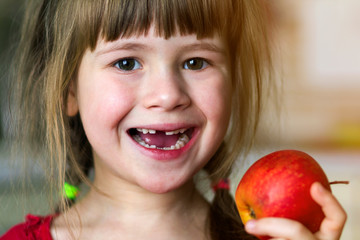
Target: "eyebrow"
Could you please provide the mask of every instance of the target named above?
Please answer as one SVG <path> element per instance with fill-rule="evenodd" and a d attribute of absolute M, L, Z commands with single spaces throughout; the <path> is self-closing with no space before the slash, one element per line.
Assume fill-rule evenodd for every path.
<path fill-rule="evenodd" d="M 139 50 L 143 51 L 152 49 L 153 47 L 145 44 L 139 43 L 131 43 L 117 44 L 115 43 L 96 52 L 96 56 L 98 56 L 106 54 L 115 51 L 126 50 L 131 51 L 139 51 Z M 180 45 L 179 51 L 197 51 L 197 50 L 201 51 L 201 50 L 213 52 L 221 54 L 225 54 L 225 50 L 219 47 L 215 44 L 210 43 L 206 42 L 198 42 L 200 43 L 195 43 Z"/>
<path fill-rule="evenodd" d="M 225 50 L 221 48 L 214 44 L 206 42 L 202 42 L 198 43 L 195 43 L 187 45 L 182 46 L 182 50 L 194 51 L 199 50 L 203 50 L 217 53 L 224 54 L 225 54 Z"/>
<path fill-rule="evenodd" d="M 144 50 L 151 49 L 151 47 L 144 44 L 136 43 L 126 43 L 124 44 L 111 44 L 110 46 L 96 52 L 96 56 L 98 56 L 106 54 L 114 51 L 127 50 L 131 50 L 135 51 L 140 50 Z"/>

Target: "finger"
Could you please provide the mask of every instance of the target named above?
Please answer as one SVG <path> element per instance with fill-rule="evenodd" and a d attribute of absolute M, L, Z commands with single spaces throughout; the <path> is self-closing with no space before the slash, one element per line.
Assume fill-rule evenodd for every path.
<path fill-rule="evenodd" d="M 253 220 L 249 221 L 245 226 L 245 230 L 249 233 L 254 235 L 263 236 L 270 236 L 274 238 L 280 239 L 303 240 L 315 240 L 315 238 L 311 232 L 308 229 L 298 222 L 291 220 L 283 218 L 261 218 L 263 219 Z"/>
<path fill-rule="evenodd" d="M 311 187 L 310 191 L 311 195 L 316 202 L 321 206 L 323 211 L 325 215 L 325 218 L 322 223 L 319 232 L 315 234 L 321 239 L 339 239 L 346 221 L 347 216 L 345 211 L 337 200 L 332 194 L 331 192 L 326 189 L 319 183 L 314 183 Z"/>

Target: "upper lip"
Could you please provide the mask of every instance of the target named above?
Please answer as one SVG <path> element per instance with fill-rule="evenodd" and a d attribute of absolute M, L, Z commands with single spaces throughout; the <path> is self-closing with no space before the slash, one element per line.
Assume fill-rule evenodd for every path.
<path fill-rule="evenodd" d="M 134 129 L 138 128 L 145 129 L 149 129 L 159 131 L 173 131 L 181 129 L 187 129 L 195 127 L 195 125 L 193 124 L 175 123 L 167 123 L 165 124 L 153 124 L 141 125 L 137 125 L 133 127 L 129 128 L 130 129 Z"/>

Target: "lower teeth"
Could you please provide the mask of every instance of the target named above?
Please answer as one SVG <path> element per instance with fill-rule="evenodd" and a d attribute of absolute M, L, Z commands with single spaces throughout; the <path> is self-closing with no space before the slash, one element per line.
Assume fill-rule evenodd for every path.
<path fill-rule="evenodd" d="M 175 144 L 169 147 L 158 147 L 154 145 L 150 145 L 143 141 L 139 135 L 135 135 L 134 134 L 133 139 L 141 145 L 147 148 L 152 149 L 168 150 L 172 150 L 179 149 L 183 147 L 188 143 L 190 139 L 189 138 L 186 134 L 181 134 L 179 138 Z"/>

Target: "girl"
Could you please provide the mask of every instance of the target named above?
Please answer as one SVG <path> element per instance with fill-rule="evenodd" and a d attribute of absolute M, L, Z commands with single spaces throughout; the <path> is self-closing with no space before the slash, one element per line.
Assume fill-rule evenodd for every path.
<path fill-rule="evenodd" d="M 320 231 L 314 235 L 296 222 L 284 219 L 262 219 L 243 226 L 237 214 L 226 180 L 231 172 L 233 162 L 248 149 L 255 130 L 259 112 L 263 82 L 270 62 L 264 19 L 264 5 L 263 1 L 233 0 L 137 0 L 72 1 L 64 0 L 33 1 L 28 5 L 16 65 L 16 92 L 20 114 L 17 118 L 20 135 L 28 150 L 45 149 L 45 159 L 48 163 L 49 175 L 58 192 L 67 181 L 76 186 L 84 182 L 90 186 L 90 190 L 73 204 L 71 200 L 61 197 L 58 210 L 46 217 L 28 216 L 26 222 L 11 229 L 0 239 L 221 239 L 254 239 L 250 234 L 268 235 L 283 239 L 339 239 L 345 220 L 345 213 L 332 195 L 315 184 L 311 195 L 323 207 L 326 217 Z M 195 186 L 193 177 L 204 169 L 215 190 L 215 198 L 209 203 Z M 93 168 L 93 179 L 88 180 Z"/>

